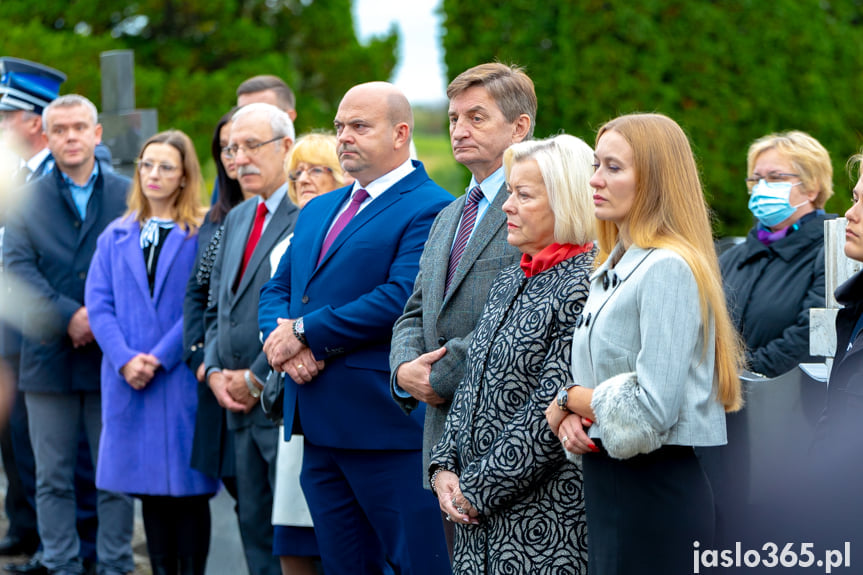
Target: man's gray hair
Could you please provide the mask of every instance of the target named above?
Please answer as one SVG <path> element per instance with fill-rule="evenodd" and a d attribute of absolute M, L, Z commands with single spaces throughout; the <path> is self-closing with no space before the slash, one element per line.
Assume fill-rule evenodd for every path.
<path fill-rule="evenodd" d="M 83 96 L 76 94 L 67 94 L 58 97 L 49 104 L 43 109 L 42 116 L 43 131 L 47 131 L 47 117 L 49 112 L 55 108 L 79 106 L 84 106 L 90 111 L 94 125 L 98 124 L 98 112 L 96 107 L 90 100 Z"/>
<path fill-rule="evenodd" d="M 261 113 L 266 115 L 271 126 L 273 137 L 287 137 L 295 141 L 295 131 L 293 123 L 290 117 L 287 113 L 275 106 L 265 103 L 253 103 L 242 107 L 232 116 L 232 122 L 242 117 L 250 114 Z"/>

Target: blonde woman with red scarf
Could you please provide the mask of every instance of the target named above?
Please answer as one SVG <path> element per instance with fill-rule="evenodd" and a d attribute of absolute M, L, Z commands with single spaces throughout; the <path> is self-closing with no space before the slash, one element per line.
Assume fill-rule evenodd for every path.
<path fill-rule="evenodd" d="M 579 466 L 566 460 L 559 441 L 546 424 L 544 410 L 561 387 L 571 380 L 569 365 L 571 335 L 587 295 L 594 254 L 594 225 L 591 187 L 593 152 L 588 145 L 573 136 L 561 135 L 549 139 L 514 144 L 503 155 L 509 197 L 502 207 L 507 216 L 508 242 L 523 252 L 521 264 L 504 269 L 493 284 L 469 348 L 465 378 L 456 393 L 442 438 L 433 450 L 429 470 L 432 487 L 443 511 L 455 525 L 453 573 L 519 573 L 544 574 L 587 573 L 587 540 Z"/>

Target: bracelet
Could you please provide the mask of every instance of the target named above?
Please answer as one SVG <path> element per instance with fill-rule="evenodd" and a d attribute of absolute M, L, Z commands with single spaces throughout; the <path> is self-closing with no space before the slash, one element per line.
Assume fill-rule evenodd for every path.
<path fill-rule="evenodd" d="M 261 394 L 261 390 L 255 385 L 251 378 L 249 369 L 244 372 L 244 379 L 251 396 L 256 399 L 260 398 Z"/>
<path fill-rule="evenodd" d="M 430 487 L 433 494 L 437 497 L 438 495 L 436 491 L 435 485 L 438 475 L 443 471 L 447 471 L 442 467 L 438 466 L 435 470 L 431 476 L 430 481 Z"/>

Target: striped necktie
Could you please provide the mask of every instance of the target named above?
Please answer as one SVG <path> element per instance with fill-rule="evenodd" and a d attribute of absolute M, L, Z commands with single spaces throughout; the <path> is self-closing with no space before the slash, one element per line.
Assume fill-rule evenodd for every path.
<path fill-rule="evenodd" d="M 482 189 L 478 186 L 474 186 L 470 191 L 464 207 L 462 219 L 451 252 L 449 260 L 447 276 L 445 286 L 445 293 L 447 293 L 455 276 L 458 265 L 463 255 L 475 224 L 478 211 L 478 205 L 483 196 Z"/>

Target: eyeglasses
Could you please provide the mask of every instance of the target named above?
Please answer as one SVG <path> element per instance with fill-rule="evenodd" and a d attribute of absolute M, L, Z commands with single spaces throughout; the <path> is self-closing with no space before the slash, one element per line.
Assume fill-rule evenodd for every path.
<path fill-rule="evenodd" d="M 247 142 L 241 145 L 235 144 L 222 148 L 222 152 L 228 159 L 234 159 L 239 151 L 242 150 L 247 157 L 253 157 L 260 153 L 260 148 L 265 145 L 282 140 L 285 136 L 277 136 L 270 140 L 258 143 L 252 142 Z"/>
<path fill-rule="evenodd" d="M 754 174 L 752 177 L 748 177 L 744 180 L 748 186 L 751 187 L 758 183 L 762 179 L 769 183 L 785 182 L 790 178 L 800 177 L 799 174 L 775 172 L 770 172 L 765 175 Z"/>
<path fill-rule="evenodd" d="M 332 168 L 320 166 L 313 166 L 311 167 L 292 171 L 287 175 L 291 181 L 296 182 L 301 177 L 304 172 L 308 172 L 309 176 L 314 178 L 319 177 L 325 174 L 333 172 Z"/>
<path fill-rule="evenodd" d="M 159 174 L 163 176 L 169 177 L 175 173 L 178 169 L 178 167 L 167 163 L 157 163 L 146 160 L 138 160 L 137 163 L 138 170 L 143 174 L 150 174 L 154 168 L 157 168 Z"/>

